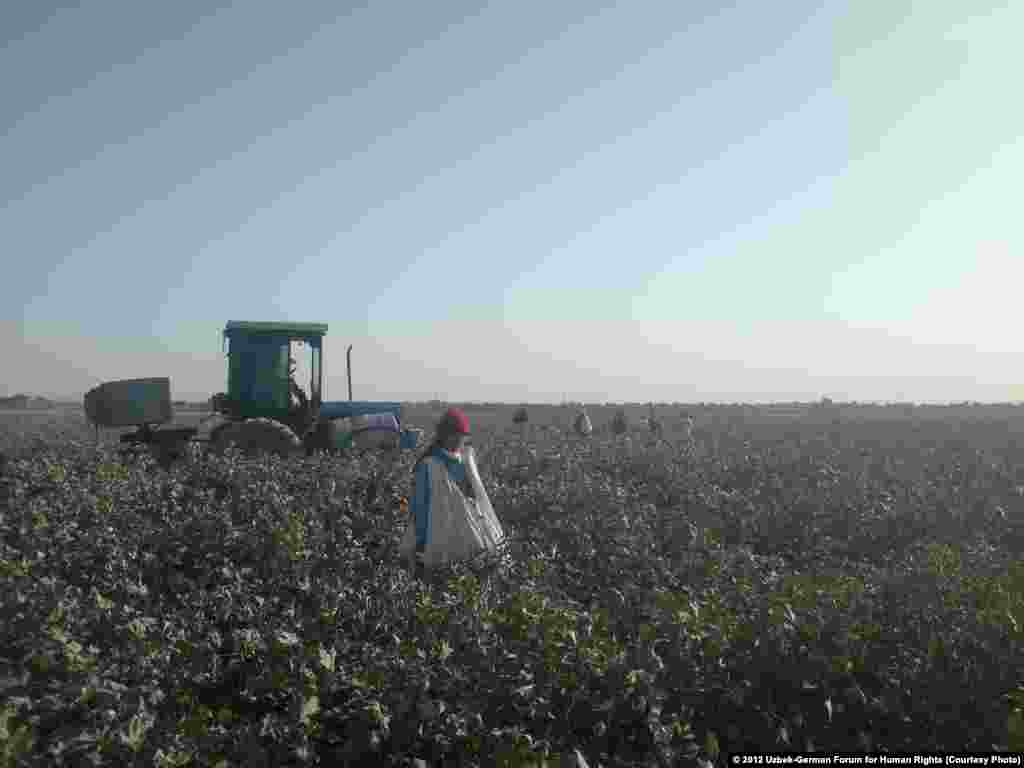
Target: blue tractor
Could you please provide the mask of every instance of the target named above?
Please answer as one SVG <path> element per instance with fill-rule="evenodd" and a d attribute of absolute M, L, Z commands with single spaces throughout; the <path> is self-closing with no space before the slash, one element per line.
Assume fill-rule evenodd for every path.
<path fill-rule="evenodd" d="M 209 432 L 208 443 L 216 451 L 234 444 L 246 453 L 307 454 L 335 449 L 340 443 L 336 420 L 375 416 L 380 424 L 385 416 L 396 447 L 415 448 L 419 431 L 401 429 L 401 403 L 351 401 L 351 370 L 349 366 L 349 401 L 323 402 L 323 338 L 327 331 L 327 324 L 231 321 L 224 328 L 228 361 L 227 391 L 211 397 L 211 410 L 223 420 Z M 138 379 L 105 383 L 85 395 L 86 414 L 95 425 L 112 427 L 137 426 L 137 430 L 121 437 L 122 442 L 162 447 L 164 458 L 173 458 L 187 442 L 197 440 L 198 428 L 158 429 L 171 420 L 169 379 Z M 306 344 L 312 352 L 308 393 L 295 378 L 295 367 L 291 352 L 293 342 Z"/>

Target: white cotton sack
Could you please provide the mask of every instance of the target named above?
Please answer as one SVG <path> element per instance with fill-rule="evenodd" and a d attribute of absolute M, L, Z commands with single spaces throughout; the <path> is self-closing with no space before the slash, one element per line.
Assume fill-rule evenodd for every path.
<path fill-rule="evenodd" d="M 432 488 L 431 523 L 427 544 L 424 551 L 424 563 L 429 566 L 470 558 L 486 550 L 494 551 L 504 540 L 504 532 L 480 478 L 472 448 L 466 447 L 463 453 L 463 461 L 476 498 L 467 498 L 450 477 L 444 466 L 435 459 L 424 459 L 432 462 L 431 469 Z M 415 551 L 415 519 L 411 514 L 399 547 L 400 554 L 412 563 Z"/>
<path fill-rule="evenodd" d="M 464 461 L 466 465 L 467 474 L 476 496 L 477 507 L 483 523 L 483 532 L 485 536 L 488 548 L 493 550 L 504 542 L 505 536 L 503 528 L 494 510 L 488 495 L 480 477 L 473 447 L 468 445 L 464 450 Z"/>

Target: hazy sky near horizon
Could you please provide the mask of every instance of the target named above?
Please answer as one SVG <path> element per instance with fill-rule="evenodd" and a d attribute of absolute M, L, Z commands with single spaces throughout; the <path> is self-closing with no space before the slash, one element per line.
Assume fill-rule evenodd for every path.
<path fill-rule="evenodd" d="M 749 2 L 390 2 L 96 2 L 55 4 L 41 1 L 0 5 L 0 392 L 77 397 L 102 380 L 170 375 L 174 398 L 200 398 L 225 388 L 220 333 L 227 320 L 325 321 L 327 398 L 345 399 L 345 347 L 352 343 L 355 398 L 391 400 L 588 401 L 1023 400 L 1024 383 L 1017 329 L 1024 264 L 1020 187 L 1024 169 L 1024 110 L 1018 97 L 1024 2 L 901 0 Z"/>

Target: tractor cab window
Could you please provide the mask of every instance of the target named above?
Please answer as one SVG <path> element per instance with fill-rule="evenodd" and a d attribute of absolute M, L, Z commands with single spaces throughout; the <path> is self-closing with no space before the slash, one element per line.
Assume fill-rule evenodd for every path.
<path fill-rule="evenodd" d="M 298 342 L 290 343 L 288 367 L 288 381 L 290 402 L 292 407 L 304 408 L 310 402 L 310 391 L 308 384 L 310 380 L 308 354 L 304 343 Z"/>
<path fill-rule="evenodd" d="M 313 402 L 318 403 L 322 401 L 321 383 L 322 379 L 321 360 L 321 348 L 318 339 L 312 347 L 310 380 L 310 397 Z"/>
<path fill-rule="evenodd" d="M 288 357 L 287 342 L 269 335 L 253 334 L 230 339 L 229 360 L 228 395 L 235 402 L 245 403 L 252 413 L 286 408 L 288 400 L 287 373 L 287 363 Z"/>

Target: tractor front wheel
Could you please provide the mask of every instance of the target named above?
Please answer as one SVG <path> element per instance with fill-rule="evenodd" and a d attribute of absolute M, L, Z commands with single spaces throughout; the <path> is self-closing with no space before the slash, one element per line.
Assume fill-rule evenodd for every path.
<path fill-rule="evenodd" d="M 234 444 L 245 454 L 249 456 L 268 453 L 284 456 L 294 456 L 303 452 L 302 442 L 291 428 L 276 420 L 265 418 L 253 418 L 222 425 L 211 435 L 211 448 L 218 453 L 223 452 L 229 445 Z"/>

